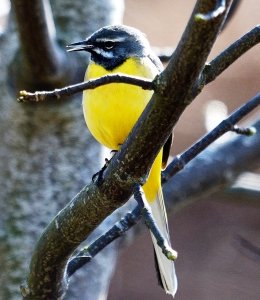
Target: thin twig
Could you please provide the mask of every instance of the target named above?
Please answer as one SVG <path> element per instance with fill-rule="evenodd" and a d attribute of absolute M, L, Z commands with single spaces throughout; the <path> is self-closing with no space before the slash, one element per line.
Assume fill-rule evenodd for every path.
<path fill-rule="evenodd" d="M 260 24 L 248 32 L 239 39 L 233 43 L 216 57 L 210 62 L 205 65 L 204 69 L 201 74 L 200 79 L 197 86 L 196 85 L 194 96 L 206 85 L 211 82 L 225 70 L 240 57 L 244 54 L 254 46 L 260 42 Z"/>
<path fill-rule="evenodd" d="M 258 94 L 251 99 L 245 104 L 240 107 L 227 118 L 224 120 L 210 132 L 203 137 L 193 145 L 187 150 L 181 154 L 176 156 L 174 159 L 162 173 L 162 182 L 165 183 L 173 176 L 182 169 L 195 157 L 216 140 L 225 133 L 229 131 L 234 131 L 235 124 L 260 104 L 260 94 Z M 254 129 L 247 129 L 248 132 L 252 134 L 254 133 Z M 236 133 L 241 133 L 240 131 Z"/>
<path fill-rule="evenodd" d="M 38 91 L 34 93 L 30 93 L 26 91 L 21 91 L 17 100 L 20 102 L 37 102 L 42 101 L 53 98 L 59 99 L 63 96 L 70 96 L 76 93 L 81 92 L 84 90 L 96 88 L 100 86 L 112 83 L 121 83 L 135 85 L 140 87 L 146 90 L 151 90 L 154 88 L 153 81 L 148 79 L 135 76 L 126 75 L 120 74 L 112 74 L 110 75 L 106 75 L 99 78 L 80 83 L 51 91 Z"/>
<path fill-rule="evenodd" d="M 97 254 L 104 248 L 112 242 L 119 237 L 123 236 L 126 231 L 127 231 L 141 219 L 141 208 L 138 204 L 132 211 L 127 213 L 124 217 L 109 229 L 106 233 L 102 235 L 87 247 L 85 247 L 78 252 L 76 256 L 72 257 L 69 262 L 67 268 L 67 276 L 69 277 L 74 274 L 77 270 L 87 263 L 91 261 L 93 257 Z"/>
<path fill-rule="evenodd" d="M 256 133 L 256 132 L 255 128 L 250 128 L 252 127 L 247 128 L 239 127 L 236 125 L 234 125 L 232 129 L 231 127 L 231 131 L 236 133 L 239 134 L 247 136 L 250 136 Z"/>

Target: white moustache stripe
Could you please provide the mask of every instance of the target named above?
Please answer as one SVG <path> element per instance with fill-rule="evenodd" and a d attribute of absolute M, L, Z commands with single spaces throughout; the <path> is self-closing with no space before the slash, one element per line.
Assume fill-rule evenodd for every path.
<path fill-rule="evenodd" d="M 109 52 L 99 48 L 95 48 L 91 50 L 95 52 L 100 55 L 101 55 L 106 58 L 113 58 L 113 54 L 112 51 L 109 51 Z"/>

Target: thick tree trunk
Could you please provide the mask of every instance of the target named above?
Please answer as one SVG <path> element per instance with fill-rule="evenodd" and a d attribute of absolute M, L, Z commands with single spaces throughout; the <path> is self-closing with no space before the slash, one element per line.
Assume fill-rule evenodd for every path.
<path fill-rule="evenodd" d="M 15 52 L 19 51 L 16 31 L 9 30 L 8 34 L 1 37 L 0 44 L 0 92 L 0 121 L 1 125 L 0 130 L 1 143 L 0 152 L 0 174 L 1 180 L 0 199 L 0 260 L 1 264 L 0 285 L 0 299 L 21 299 L 19 287 L 26 273 L 33 248 L 43 229 L 65 204 L 75 195 L 97 170 L 101 163 L 100 149 L 91 137 L 85 126 L 81 109 L 81 96 L 64 102 L 48 103 L 37 105 L 23 105 L 16 102 L 12 77 L 8 79 L 9 66 L 15 58 Z M 122 15 L 122 2 L 113 0 L 107 1 L 90 1 L 61 1 L 52 1 L 57 30 L 57 35 L 63 44 L 72 42 L 79 37 L 82 39 L 93 31 L 102 26 L 113 23 L 120 23 Z M 73 283 L 73 288 L 66 299 L 77 299 L 75 291 L 84 299 L 101 299 L 106 292 L 106 286 L 113 267 L 99 280 L 98 284 L 103 290 L 95 286 L 95 290 L 87 291 L 83 297 L 86 276 L 82 277 L 82 272 Z M 114 251 L 109 248 L 104 255 L 111 255 L 111 262 L 115 259 Z M 96 276 L 88 273 L 88 279 Z M 12 64 L 14 74 L 16 65 Z M 86 294 L 89 292 L 93 293 L 91 297 Z"/>

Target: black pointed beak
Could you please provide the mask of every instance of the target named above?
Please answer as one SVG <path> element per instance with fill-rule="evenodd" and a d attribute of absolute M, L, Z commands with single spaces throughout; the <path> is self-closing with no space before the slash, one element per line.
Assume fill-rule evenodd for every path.
<path fill-rule="evenodd" d="M 95 47 L 87 40 L 83 40 L 85 41 L 82 41 L 70 44 L 66 46 L 67 50 L 67 52 L 78 51 L 89 51 Z"/>

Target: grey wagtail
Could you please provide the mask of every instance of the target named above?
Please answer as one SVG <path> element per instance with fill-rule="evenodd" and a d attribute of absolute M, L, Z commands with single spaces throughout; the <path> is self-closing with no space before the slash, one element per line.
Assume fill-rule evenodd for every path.
<path fill-rule="evenodd" d="M 83 41 L 75 43 L 69 45 L 69 51 L 88 51 L 91 55 L 91 59 L 86 71 L 85 80 L 95 79 L 108 74 L 120 73 L 152 79 L 161 71 L 163 67 L 159 59 L 152 51 L 148 41 L 142 32 L 136 29 L 126 26 L 105 26 Z M 107 85 L 101 86 L 92 90 L 85 90 L 83 94 L 83 110 L 86 123 L 90 131 L 99 143 L 113 150 L 118 150 L 125 140 L 149 101 L 153 92 L 141 88 L 133 85 L 112 83 Z M 170 245 L 170 240 L 167 219 L 161 185 L 161 170 L 166 165 L 169 153 L 171 142 L 171 137 L 167 142 L 154 161 L 147 180 L 143 187 L 145 195 L 151 207 L 153 216 L 159 228 Z M 155 251 L 156 263 L 158 268 L 159 282 L 168 294 L 175 295 L 177 288 L 177 282 L 174 265 L 173 261 L 167 259 L 158 245 L 154 237 L 152 236 L 153 243 Z"/>

